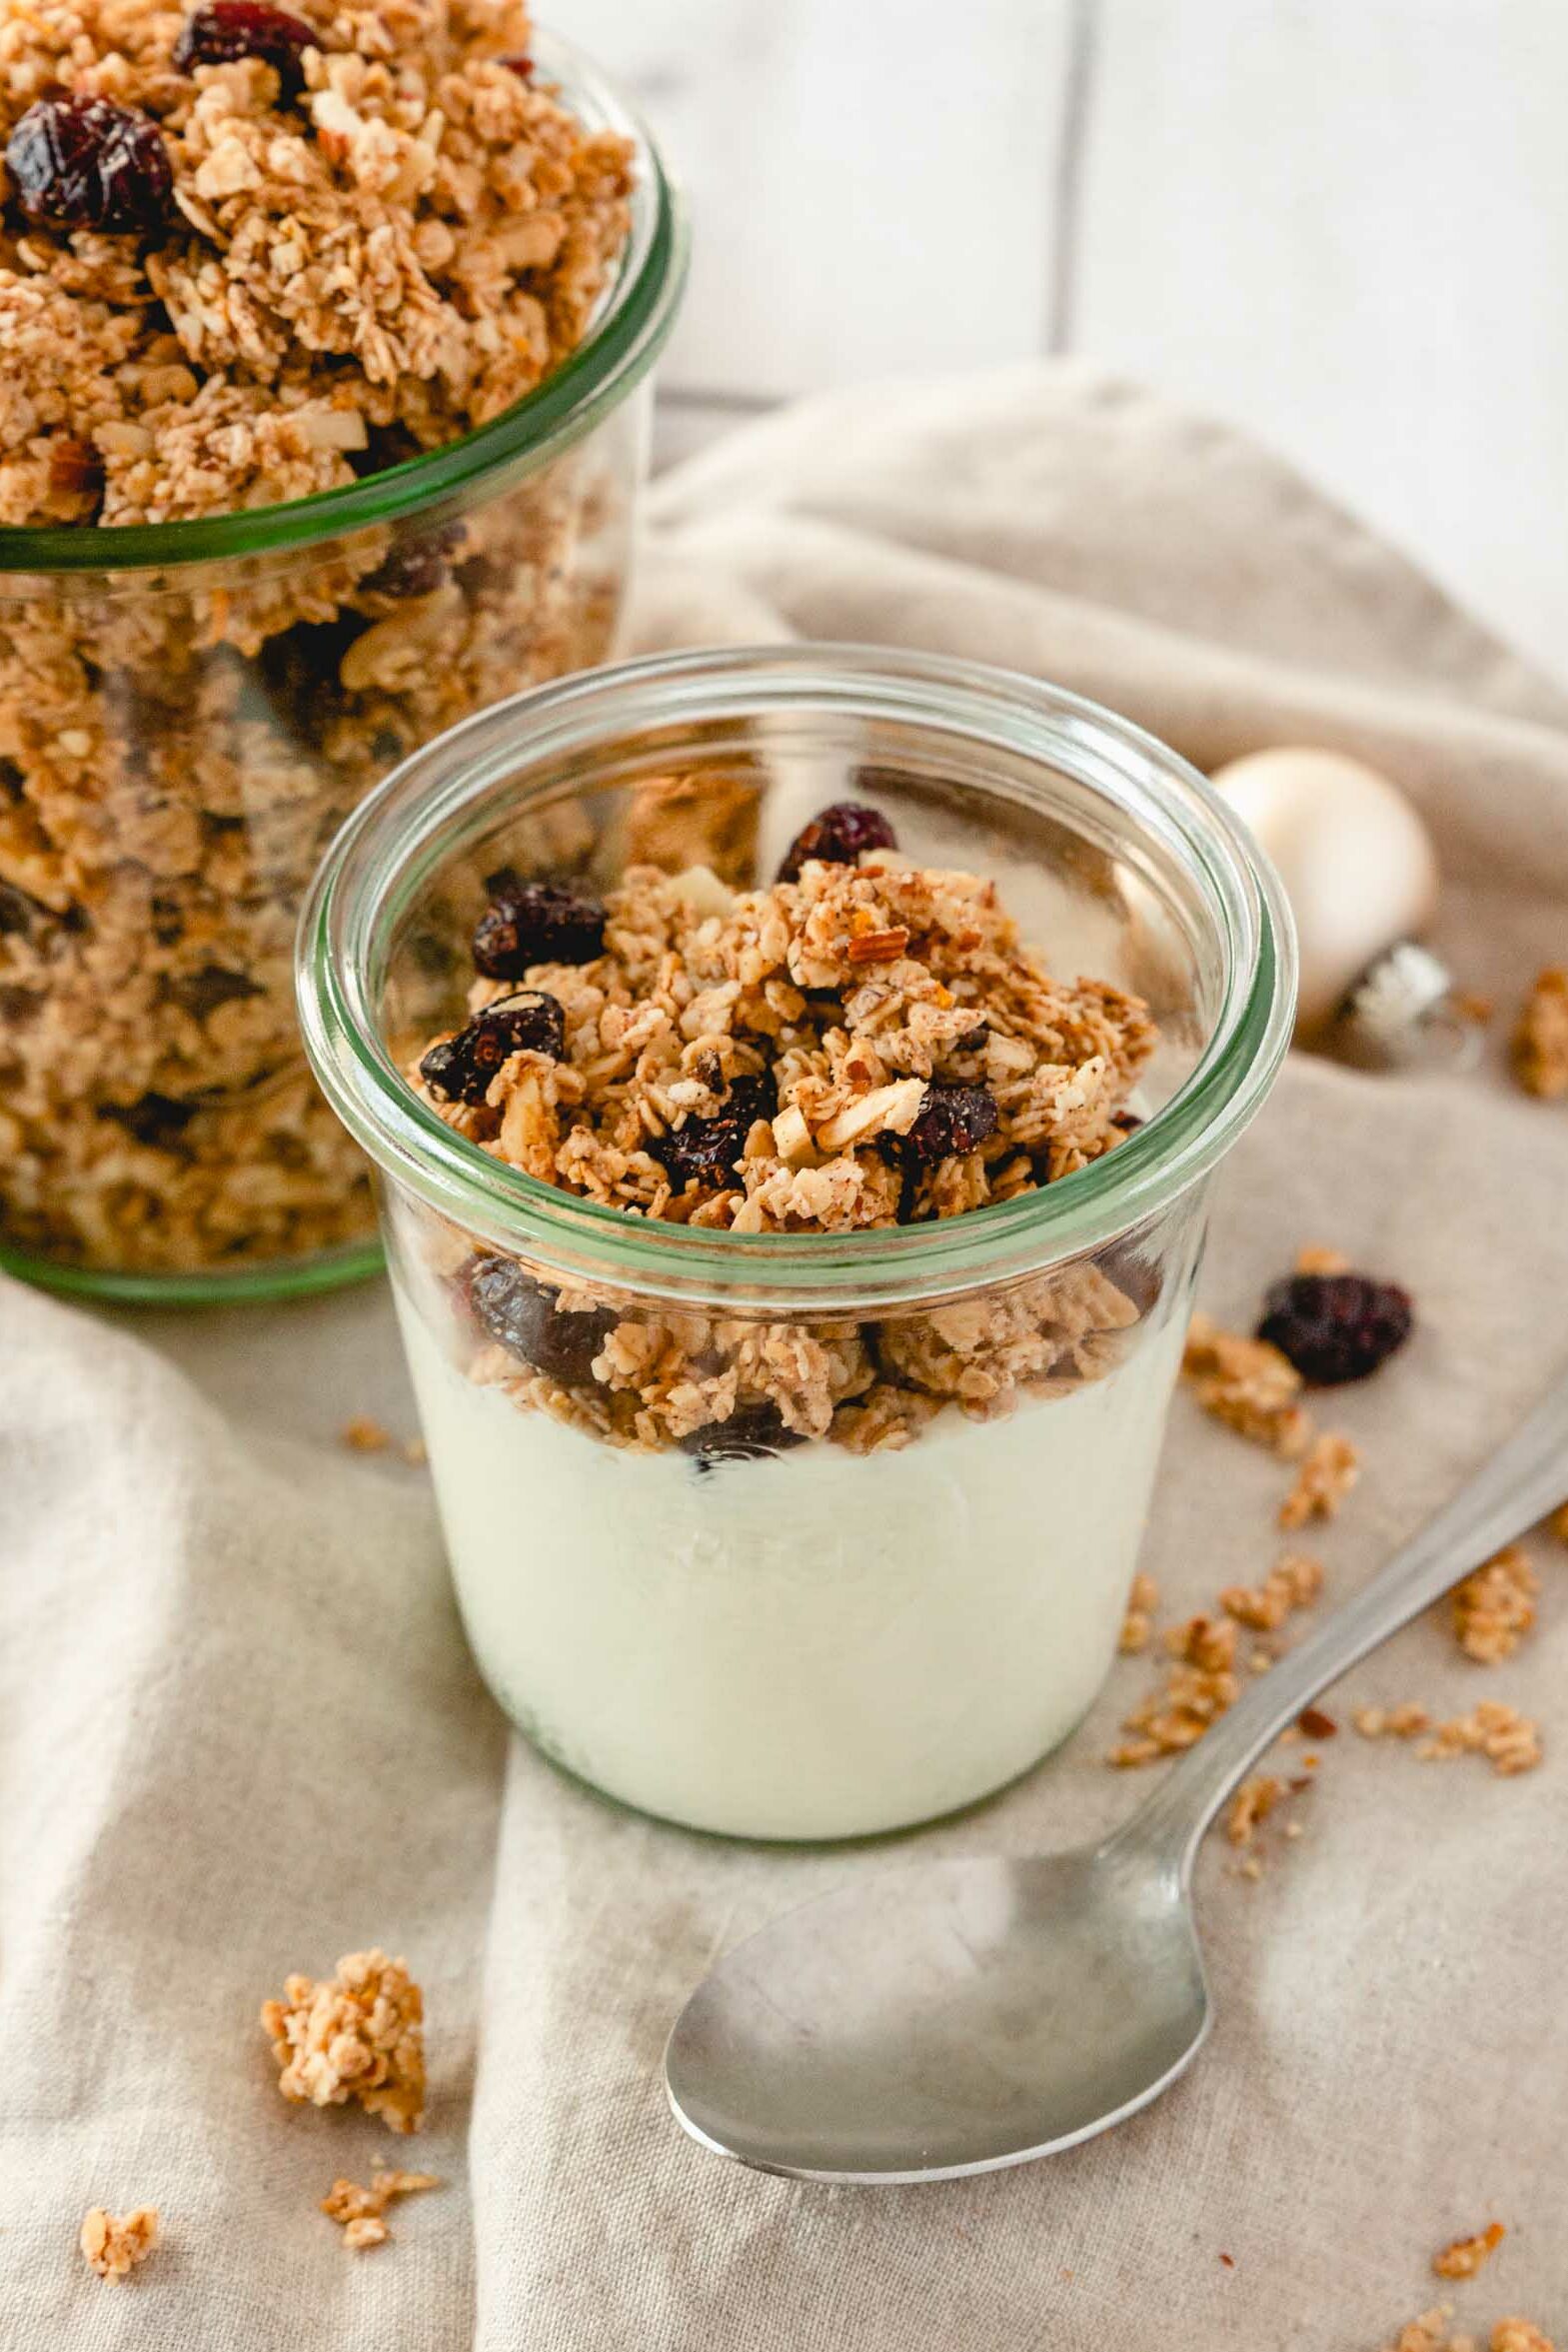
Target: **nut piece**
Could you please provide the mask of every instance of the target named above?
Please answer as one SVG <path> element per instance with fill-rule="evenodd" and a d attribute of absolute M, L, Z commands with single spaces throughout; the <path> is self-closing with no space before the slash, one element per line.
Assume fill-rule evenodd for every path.
<path fill-rule="evenodd" d="M 100 2277 L 120 2281 L 148 2256 L 157 2243 L 159 2218 L 157 2208 L 137 2208 L 119 2218 L 96 2206 L 86 2214 L 78 2236 L 82 2256 Z"/>
<path fill-rule="evenodd" d="M 259 2014 L 280 2066 L 279 2089 L 289 2101 L 327 2107 L 356 2099 L 368 2112 L 380 2114 L 394 2132 L 417 2131 L 422 2119 L 426 2083 L 421 1989 L 409 1976 L 406 1963 L 377 1949 L 340 1958 L 335 1976 L 317 1982 L 300 1973 L 286 1978 L 285 1999 L 265 2001 Z"/>

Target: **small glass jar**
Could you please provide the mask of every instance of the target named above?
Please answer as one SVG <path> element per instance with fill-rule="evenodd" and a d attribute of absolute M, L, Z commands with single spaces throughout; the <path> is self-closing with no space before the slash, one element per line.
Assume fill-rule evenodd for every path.
<path fill-rule="evenodd" d="M 636 497 L 646 466 L 649 370 L 672 325 L 685 271 L 685 235 L 669 182 L 641 126 L 573 50 L 541 35 L 535 64 L 583 124 L 633 141 L 632 229 L 587 341 L 531 395 L 464 439 L 308 500 L 181 524 L 101 528 L 0 529 L 0 1264 L 64 1288 L 165 1300 L 286 1294 L 354 1277 L 377 1263 L 369 1174 L 310 1082 L 295 1023 L 291 960 L 300 904 L 319 855 L 351 808 L 399 759 L 475 708 L 607 657 L 627 583 Z"/>
<path fill-rule="evenodd" d="M 459 1599 L 478 1661 L 504 1709 L 553 1759 L 616 1799 L 698 1828 L 760 1838 L 829 1839 L 901 1827 L 964 1806 L 1022 1773 L 1073 1729 L 1100 1687 L 1115 1649 L 1180 1352 L 1211 1173 L 1266 1095 L 1291 1033 L 1295 951 L 1285 902 L 1247 837 L 1194 771 L 1139 731 L 1074 697 L 999 671 L 882 651 L 802 646 L 657 660 L 554 687 L 481 715 L 416 757 L 355 814 L 329 855 L 302 919 L 300 992 L 306 1045 L 326 1096 L 377 1165 L 391 1269 Z M 611 885 L 633 859 L 765 882 L 805 817 L 850 791 L 890 817 L 905 858 L 991 877 L 1049 970 L 1106 980 L 1145 999 L 1160 1029 L 1126 1141 L 1073 1175 L 964 1215 L 842 1234 L 738 1233 L 645 1219 L 536 1180 L 445 1126 L 400 1076 L 426 1038 L 461 1021 L 472 927 L 495 869 Z M 616 1390 L 648 1379 L 728 1381 L 735 1418 L 691 1445 L 644 1443 Z M 747 1402 L 763 1362 L 787 1365 L 805 1403 L 784 1448 L 759 1436 Z"/>

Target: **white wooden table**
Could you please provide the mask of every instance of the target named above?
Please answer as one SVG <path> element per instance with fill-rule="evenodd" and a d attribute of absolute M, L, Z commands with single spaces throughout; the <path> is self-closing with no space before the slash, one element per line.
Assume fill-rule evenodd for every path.
<path fill-rule="evenodd" d="M 673 457 L 758 405 L 865 375 L 958 369 L 1040 352 L 1084 352 L 1249 427 L 1403 544 L 1521 649 L 1568 677 L 1568 8 L 1559 0 L 546 0 L 546 11 L 617 75 L 654 124 L 690 194 L 697 244 L 691 295 L 666 368 L 661 453 Z"/>

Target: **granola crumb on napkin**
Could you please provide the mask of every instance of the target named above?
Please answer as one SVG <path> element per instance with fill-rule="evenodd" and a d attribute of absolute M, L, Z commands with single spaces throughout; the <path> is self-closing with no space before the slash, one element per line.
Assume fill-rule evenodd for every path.
<path fill-rule="evenodd" d="M 1312 1442 L 1290 1491 L 1279 1509 L 1278 1522 L 1283 1529 L 1292 1530 L 1315 1518 L 1332 1518 L 1360 1475 L 1360 1455 L 1352 1440 L 1341 1432 L 1324 1432 Z"/>
<path fill-rule="evenodd" d="M 1521 1088 L 1540 1099 L 1556 1100 L 1568 1092 L 1568 967 L 1547 967 L 1537 977 L 1520 1014 L 1513 1038 L 1512 1053 L 1514 1073 Z"/>
<path fill-rule="evenodd" d="M 439 2175 L 405 2170 L 376 2168 L 369 2189 L 343 2177 L 336 2179 L 327 2197 L 321 2201 L 320 2211 L 342 2226 L 344 2241 L 349 2250 L 359 2251 L 387 2241 L 392 2234 L 384 2218 L 387 2207 L 394 2199 L 441 2186 Z"/>
<path fill-rule="evenodd" d="M 1457 1585 L 1451 1598 L 1455 1637 L 1468 1655 L 1482 1663 L 1495 1664 L 1513 1653 L 1522 1637 L 1535 1625 L 1535 1601 L 1540 1584 L 1529 1559 L 1518 1544 L 1510 1544 Z"/>
<path fill-rule="evenodd" d="M 261 2006 L 260 2021 L 273 2041 L 282 2096 L 297 2104 L 340 2105 L 354 2098 L 370 2113 L 380 2114 L 393 2131 L 413 2132 L 422 2121 L 426 2082 L 421 1988 L 411 1979 L 405 1962 L 374 1949 L 341 1958 L 334 1976 L 318 1981 L 298 1972 L 286 1978 L 284 2000 L 270 1999 Z"/>
<path fill-rule="evenodd" d="M 1483 2231 L 1467 2238 L 1452 2241 L 1432 2257 L 1432 2269 L 1437 2276 L 1454 2279 L 1467 2279 L 1476 2275 L 1506 2235 L 1504 2225 L 1494 2221 Z"/>
<path fill-rule="evenodd" d="M 96 2206 L 86 2214 L 78 2236 L 83 2258 L 100 2277 L 122 2281 L 158 2244 L 158 2209 L 150 2207 L 135 2208 L 123 2216 L 115 2216 Z"/>

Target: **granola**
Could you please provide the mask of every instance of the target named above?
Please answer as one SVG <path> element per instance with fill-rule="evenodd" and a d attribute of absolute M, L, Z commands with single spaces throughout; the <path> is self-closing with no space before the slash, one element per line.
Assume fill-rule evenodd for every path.
<path fill-rule="evenodd" d="M 1118 1147 L 1127 1131 L 1123 1107 L 1154 1042 L 1143 1005 L 1100 982 L 1057 982 L 1022 947 L 992 883 L 872 851 L 853 864 L 807 860 L 794 880 L 738 892 L 705 867 L 674 874 L 634 865 L 603 902 L 501 873 L 479 927 L 466 1024 L 423 1041 L 406 1063 L 410 1083 L 445 1124 L 502 1162 L 585 1199 L 648 1219 L 747 1233 L 846 1232 L 947 1218 L 1051 1183 Z M 1117 1278 L 1113 1253 L 918 1312 L 892 1312 L 875 1322 L 766 1322 L 708 1310 L 650 1312 L 603 1286 L 551 1287 L 518 1262 L 440 1231 L 430 1237 L 467 1376 L 616 1445 L 707 1452 L 743 1441 L 762 1449 L 823 1437 L 860 1454 L 910 1443 L 948 1406 L 981 1420 L 1104 1374 L 1121 1359 L 1143 1309 Z M 535 958 L 529 946 L 570 939 L 571 959 Z"/>
<path fill-rule="evenodd" d="M 1140 1572 L 1134 1578 L 1128 1596 L 1118 1647 L 1123 1654 L 1141 1654 L 1148 1646 L 1152 1629 L 1152 1614 L 1159 1602 L 1159 1591 L 1155 1578 Z"/>
<path fill-rule="evenodd" d="M 1465 1652 L 1480 1663 L 1495 1664 L 1512 1654 L 1522 1637 L 1534 1626 L 1539 1580 L 1527 1555 L 1518 1544 L 1510 1544 L 1456 1586 L 1451 1603 L 1455 1635 Z"/>
<path fill-rule="evenodd" d="M 260 2021 L 273 2043 L 282 2095 L 292 2102 L 328 2106 L 356 2099 L 369 2113 L 380 2114 L 392 2130 L 405 2133 L 419 2129 L 425 2097 L 422 1994 L 403 1962 L 375 1949 L 342 1957 L 333 1976 L 317 1981 L 297 1972 L 286 1979 L 284 2000 L 270 1999 L 261 2008 Z"/>
<path fill-rule="evenodd" d="M 293 1026 L 292 943 L 299 900 L 325 841 L 378 775 L 445 725 L 507 692 L 604 657 L 619 595 L 625 523 L 618 468 L 598 436 L 501 496 L 469 494 L 406 526 L 376 525 L 290 552 L 134 574 L 9 571 L 0 609 L 0 1220 L 12 1245 L 90 1266 L 169 1271 L 314 1251 L 369 1231 L 373 1218 L 363 1165 L 306 1077 Z M 312 41 L 284 71 L 268 54 L 181 62 L 194 23 L 158 0 L 48 0 L 0 19 L 0 140 L 36 108 L 103 98 L 149 127 L 170 177 L 167 207 L 131 232 L 22 212 L 15 173 L 0 228 L 0 526 L 168 524 L 264 507 L 345 486 L 485 424 L 531 390 L 583 342 L 628 234 L 629 147 L 583 124 L 532 75 L 528 11 L 516 1 L 432 0 L 388 11 L 357 0 L 301 0 Z"/>
<path fill-rule="evenodd" d="M 1433 2256 L 1432 2269 L 1436 2275 L 1451 2279 L 1467 2279 L 1476 2276 L 1506 2235 L 1505 2225 L 1494 2221 L 1483 2231 L 1468 2238 L 1452 2241 Z"/>
<path fill-rule="evenodd" d="M 1433 1724 L 1429 1710 L 1414 1702 L 1404 1702 L 1392 1708 L 1362 1706 L 1351 1715 L 1355 1730 L 1368 1739 L 1393 1737 L 1416 1741 L 1416 1755 L 1423 1761 L 1446 1761 L 1471 1752 L 1484 1756 L 1500 1776 L 1513 1776 L 1536 1767 L 1541 1762 L 1542 1749 L 1538 1725 L 1509 1704 L 1483 1700 L 1470 1713 Z"/>
<path fill-rule="evenodd" d="M 392 2233 L 384 2217 L 389 2204 L 401 2197 L 441 2186 L 439 2175 L 408 2170 L 384 2170 L 376 2168 L 369 2189 L 340 2176 L 321 2203 L 320 2211 L 342 2226 L 345 2245 L 354 2252 L 388 2241 Z"/>
<path fill-rule="evenodd" d="M 1303 1384 L 1301 1375 L 1281 1352 L 1266 1342 L 1228 1331 L 1206 1314 L 1196 1313 L 1189 1326 L 1181 1373 L 1204 1409 L 1243 1436 L 1288 1459 L 1298 1459 L 1306 1450 L 1313 1434 L 1310 1416 L 1298 1401 Z"/>
<path fill-rule="evenodd" d="M 119 2282 L 147 2257 L 157 2244 L 159 2216 L 156 2208 L 142 2207 L 117 2217 L 96 2206 L 85 2215 L 79 2234 L 80 2251 L 91 2268 L 101 2277 Z"/>
<path fill-rule="evenodd" d="M 1301 1462 L 1295 1482 L 1280 1507 L 1277 1520 L 1282 1529 L 1293 1530 L 1313 1519 L 1335 1517 L 1343 1500 L 1358 1480 L 1360 1469 L 1359 1451 L 1349 1437 L 1337 1432 L 1325 1432 L 1314 1438 Z"/>
<path fill-rule="evenodd" d="M 1556 1100 L 1568 1092 L 1568 967 L 1547 967 L 1537 977 L 1520 1013 L 1512 1043 L 1513 1068 L 1519 1084 L 1525 1091 L 1542 1099 Z"/>

